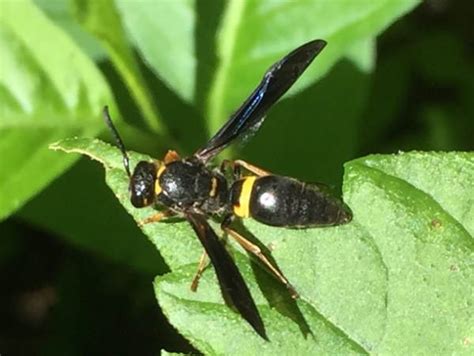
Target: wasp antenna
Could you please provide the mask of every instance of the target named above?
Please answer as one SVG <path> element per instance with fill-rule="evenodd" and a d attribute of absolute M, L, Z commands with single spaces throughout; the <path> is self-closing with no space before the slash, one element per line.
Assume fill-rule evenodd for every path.
<path fill-rule="evenodd" d="M 131 178 L 131 176 L 129 158 L 122 140 L 116 128 L 113 123 L 109 113 L 108 106 L 104 106 L 103 111 L 103 113 L 104 119 L 106 123 L 113 135 L 117 145 L 122 153 L 123 157 L 123 164 L 129 178 Z"/>

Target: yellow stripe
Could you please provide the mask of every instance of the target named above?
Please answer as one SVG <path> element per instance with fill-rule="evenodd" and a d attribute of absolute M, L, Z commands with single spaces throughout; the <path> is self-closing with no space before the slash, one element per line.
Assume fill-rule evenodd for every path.
<path fill-rule="evenodd" d="M 159 183 L 159 178 L 164 171 L 166 167 L 165 164 L 161 164 L 158 169 L 156 178 L 155 183 L 155 195 L 159 195 L 162 191 L 162 189 Z"/>
<path fill-rule="evenodd" d="M 254 183 L 257 177 L 255 176 L 245 177 L 242 185 L 242 189 L 240 193 L 238 205 L 234 205 L 234 214 L 240 217 L 245 218 L 249 217 L 249 207 L 252 190 Z"/>
<path fill-rule="evenodd" d="M 217 192 L 218 182 L 217 183 L 217 178 L 213 177 L 212 176 L 211 183 L 211 189 L 209 195 L 211 197 L 215 197 Z"/>

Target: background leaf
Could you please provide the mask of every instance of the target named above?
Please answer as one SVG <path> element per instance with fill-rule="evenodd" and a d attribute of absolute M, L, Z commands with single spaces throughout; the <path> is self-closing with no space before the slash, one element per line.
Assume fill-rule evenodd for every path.
<path fill-rule="evenodd" d="M 130 91 L 136 100 L 148 127 L 162 136 L 162 140 L 167 136 L 166 128 L 161 121 L 156 107 L 148 90 L 144 78 L 132 49 L 127 41 L 125 32 L 122 26 L 121 19 L 113 0 L 91 1 L 78 0 L 74 2 L 74 12 L 75 16 L 85 29 L 96 36 L 107 50 L 112 60 L 118 71 L 122 76 Z"/>
<path fill-rule="evenodd" d="M 0 155 L 2 159 L 0 174 L 0 219 L 4 218 L 17 209 L 75 161 L 74 157 L 59 157 L 46 148 L 50 143 L 62 137 L 78 135 L 92 135 L 97 133 L 101 127 L 96 110 L 103 103 L 112 101 L 107 85 L 99 71 L 76 46 L 29 1 L 1 2 L 2 10 L 0 16 L 0 46 L 2 54 L 0 77 L 0 96 L 1 100 L 0 131 L 2 138 L 0 145 Z M 47 36 L 49 41 L 42 41 Z"/>
<path fill-rule="evenodd" d="M 138 7 L 134 2 L 118 0 L 116 3 L 127 29 L 131 36 L 133 42 L 146 61 L 167 84 L 186 101 L 192 101 L 194 94 L 195 87 L 196 67 L 194 39 L 193 33 L 195 20 L 193 9 L 195 2 L 191 0 L 147 2 L 142 2 Z"/>
<path fill-rule="evenodd" d="M 329 45 L 317 60 L 318 66 L 311 66 L 294 87 L 292 91 L 300 90 L 324 75 L 335 62 L 352 50 L 354 44 L 373 37 L 396 17 L 406 12 L 416 5 L 418 1 L 407 1 L 395 2 L 388 0 L 375 3 L 370 1 L 356 2 L 350 1 L 325 2 L 303 1 L 273 1 L 269 2 L 249 1 L 230 1 L 219 34 L 217 46 L 218 56 L 220 61 L 209 96 L 208 109 L 210 132 L 215 132 L 244 99 L 249 89 L 258 82 L 267 67 L 300 44 L 315 38 L 325 38 Z"/>
<path fill-rule="evenodd" d="M 95 60 L 102 60 L 106 58 L 107 54 L 96 38 L 85 31 L 77 21 L 75 21 L 74 15 L 70 8 L 70 2 L 66 2 L 56 1 L 52 2 L 48 0 L 34 0 L 34 2 L 51 20 L 68 34 L 88 56 Z"/>

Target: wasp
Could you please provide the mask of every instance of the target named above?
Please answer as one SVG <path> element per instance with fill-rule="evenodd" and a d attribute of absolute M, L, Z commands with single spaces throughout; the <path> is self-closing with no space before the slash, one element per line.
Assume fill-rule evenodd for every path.
<path fill-rule="evenodd" d="M 104 110 L 104 118 L 113 135 L 122 154 L 124 167 L 129 179 L 129 188 L 132 206 L 139 208 L 152 205 L 159 208 L 155 214 L 144 220 L 141 224 L 155 223 L 172 216 L 178 216 L 188 221 L 205 249 L 191 286 L 191 290 L 196 290 L 199 278 L 207 264 L 208 257 L 214 268 L 221 290 L 227 302 L 231 304 L 262 338 L 268 340 L 263 321 L 242 276 L 229 254 L 208 222 L 209 217 L 220 220 L 222 231 L 235 239 L 243 248 L 257 257 L 289 290 L 293 297 L 297 297 L 297 293 L 285 276 L 271 263 L 258 246 L 251 242 L 233 228 L 233 220 L 241 218 L 252 218 L 266 225 L 291 228 L 304 228 L 345 224 L 353 218 L 350 209 L 340 200 L 327 193 L 320 185 L 305 183 L 293 178 L 276 175 L 242 160 L 224 161 L 218 166 L 210 165 L 211 160 L 232 142 L 259 128 L 268 109 L 289 89 L 327 44 L 324 40 L 313 40 L 295 49 L 270 67 L 257 87 L 217 133 L 190 157 L 182 158 L 174 151 L 168 151 L 163 160 L 139 161 L 131 174 L 129 159 L 124 144 L 112 122 L 106 106 Z"/>

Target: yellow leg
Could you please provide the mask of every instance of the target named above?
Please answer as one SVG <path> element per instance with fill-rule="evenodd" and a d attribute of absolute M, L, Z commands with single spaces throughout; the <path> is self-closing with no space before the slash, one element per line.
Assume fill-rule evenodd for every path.
<path fill-rule="evenodd" d="M 192 281 L 190 289 L 195 293 L 198 287 L 199 281 L 205 269 L 208 265 L 209 263 L 207 254 L 204 250 L 199 261 L 198 269 Z"/>
<path fill-rule="evenodd" d="M 165 164 L 167 164 L 171 162 L 176 161 L 181 159 L 179 155 L 176 151 L 172 150 L 168 150 L 163 160 Z"/>
<path fill-rule="evenodd" d="M 224 160 L 221 164 L 221 171 L 224 172 L 228 167 L 232 168 L 235 179 L 239 179 L 243 176 L 240 171 L 242 167 L 259 177 L 264 176 L 271 175 L 271 173 L 263 169 L 253 165 L 245 161 L 241 160 L 237 160 L 233 161 L 229 160 Z"/>
<path fill-rule="evenodd" d="M 158 212 L 138 222 L 138 226 L 142 227 L 142 226 L 147 224 L 152 223 L 158 222 L 171 216 L 175 214 L 172 211 L 168 210 L 167 210 L 165 211 Z"/>
<path fill-rule="evenodd" d="M 259 259 L 274 275 L 278 279 L 285 285 L 290 292 L 292 298 L 296 299 L 299 295 L 294 288 L 286 278 L 267 258 L 262 252 L 260 248 L 245 238 L 240 234 L 236 231 L 228 227 L 223 226 L 223 230 L 231 236 L 246 250 L 251 253 Z"/>
<path fill-rule="evenodd" d="M 236 160 L 232 162 L 234 166 L 243 167 L 247 170 L 251 172 L 260 177 L 263 176 L 271 175 L 271 173 L 263 169 L 249 163 L 245 161 L 241 160 Z"/>

